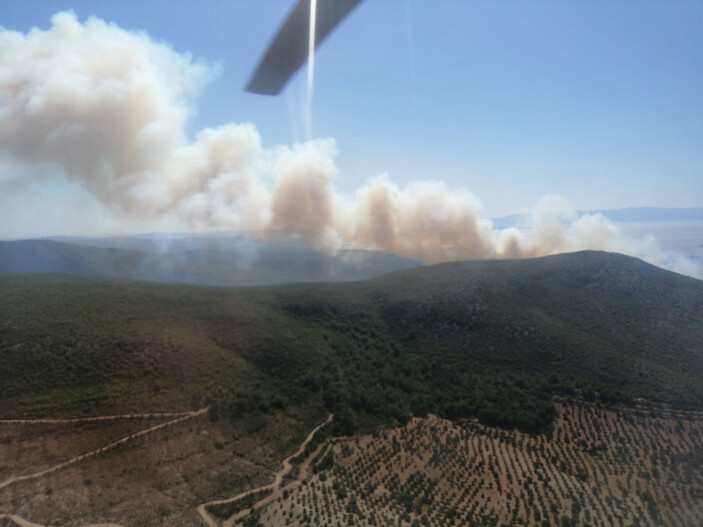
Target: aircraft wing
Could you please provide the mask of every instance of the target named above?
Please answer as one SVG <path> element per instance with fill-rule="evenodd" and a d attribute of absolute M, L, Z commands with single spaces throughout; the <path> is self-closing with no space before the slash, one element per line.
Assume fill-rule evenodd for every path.
<path fill-rule="evenodd" d="M 254 93 L 268 95 L 278 95 L 288 81 L 307 59 L 309 38 L 311 0 L 299 0 L 269 46 L 245 90 Z M 316 13 L 315 48 L 319 45 L 341 20 L 346 17 L 362 0 L 317 0 Z"/>

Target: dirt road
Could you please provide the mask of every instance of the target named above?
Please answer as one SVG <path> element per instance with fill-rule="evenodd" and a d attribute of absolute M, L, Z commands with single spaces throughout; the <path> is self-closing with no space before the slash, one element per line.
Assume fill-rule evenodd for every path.
<path fill-rule="evenodd" d="M 298 477 L 293 481 L 284 487 L 277 488 L 270 494 L 254 504 L 250 509 L 245 509 L 237 513 L 224 522 L 222 527 L 234 527 L 235 523 L 250 514 L 254 510 L 258 510 L 283 497 L 284 492 L 293 490 L 302 484 L 309 472 L 309 468 L 312 462 L 327 444 L 327 442 L 318 446 L 305 460 L 300 466 Z"/>
<path fill-rule="evenodd" d="M 273 491 L 269 495 L 257 502 L 250 508 L 244 509 L 231 517 L 223 523 L 223 527 L 232 527 L 236 521 L 244 517 L 250 513 L 252 509 L 256 510 L 281 497 L 284 489 L 281 488 L 283 478 L 291 471 L 292 467 L 291 460 L 296 457 L 304 453 L 305 449 L 318 431 L 333 420 L 334 414 L 330 413 L 325 421 L 313 429 L 301 444 L 297 451 L 283 460 L 281 469 L 275 475 L 274 482 L 239 494 L 231 498 L 209 502 L 201 505 L 197 507 L 197 511 L 209 527 L 219 527 L 218 522 L 207 512 L 206 507 L 212 505 L 217 505 L 231 503 L 247 497 L 252 494 L 268 490 Z M 307 469 L 311 461 L 322 446 L 321 444 L 313 454 L 306 459 L 301 465 L 299 475 L 297 479 L 286 487 L 286 489 L 297 482 L 298 486 L 307 474 Z"/>
<path fill-rule="evenodd" d="M 31 522 L 19 516 L 11 514 L 0 514 L 0 519 L 7 519 L 12 522 L 21 527 L 51 527 L 48 526 Z M 83 527 L 123 527 L 117 524 L 104 523 L 102 524 L 91 524 Z"/>
<path fill-rule="evenodd" d="M 174 412 L 170 413 L 153 413 L 131 414 L 113 415 L 70 418 L 48 419 L 43 418 L 35 419 L 0 419 L 0 424 L 58 424 L 71 423 L 94 422 L 114 420 L 125 419 L 156 418 L 178 417 L 183 416 L 192 415 L 194 412 Z"/>
<path fill-rule="evenodd" d="M 204 408 L 200 410 L 178 415 L 182 417 L 171 420 L 124 437 L 100 448 L 75 457 L 49 468 L 36 473 L 28 474 L 11 478 L 0 483 L 0 490 L 12 484 L 41 477 L 57 471 L 86 459 L 107 451 L 119 445 L 160 429 L 208 412 L 208 408 Z"/>
<path fill-rule="evenodd" d="M 223 523 L 223 527 L 232 527 L 236 521 L 246 516 L 253 510 L 261 508 L 282 497 L 284 491 L 292 489 L 300 485 L 307 475 L 311 463 L 325 445 L 319 445 L 315 451 L 304 460 L 300 467 L 298 478 L 284 487 L 281 487 L 283 480 L 292 470 L 292 459 L 303 454 L 307 446 L 321 428 L 333 420 L 334 414 L 329 414 L 326 420 L 311 431 L 295 452 L 283 460 L 281 469 L 276 474 L 272 483 L 241 493 L 231 498 L 209 502 L 197 507 L 197 511 L 209 527 L 219 527 L 218 522 L 207 513 L 206 506 L 231 503 L 244 498 L 252 494 L 271 489 L 270 494 L 257 502 L 250 508 L 242 510 Z M 57 471 L 86 459 L 107 451 L 129 441 L 163 428 L 205 413 L 208 407 L 197 411 L 176 413 L 146 414 L 134 414 L 63 419 L 7 420 L 0 420 L 0 423 L 16 423 L 21 424 L 83 422 L 150 417 L 177 417 L 171 420 L 126 436 L 100 448 L 75 457 L 42 471 L 10 478 L 0 484 L 0 489 L 19 482 L 38 478 Z M 45 525 L 34 523 L 17 515 L 0 513 L 0 519 L 6 519 L 21 527 L 51 527 Z M 87 525 L 84 527 L 123 527 L 117 524 L 105 523 Z"/>

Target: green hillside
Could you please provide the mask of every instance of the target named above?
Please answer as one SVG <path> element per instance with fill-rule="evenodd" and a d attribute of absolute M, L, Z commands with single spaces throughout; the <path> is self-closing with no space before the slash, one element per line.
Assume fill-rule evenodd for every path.
<path fill-rule="evenodd" d="M 432 412 L 446 417 L 477 416 L 484 422 L 536 432 L 549 426 L 553 418 L 553 394 L 573 394 L 615 402 L 631 402 L 641 398 L 682 407 L 703 408 L 703 283 L 621 255 L 596 252 L 583 252 L 529 260 L 452 263 L 398 272 L 369 281 L 331 284 L 304 284 L 251 288 L 207 288 L 56 275 L 0 275 L 0 402 L 6 415 L 94 413 L 122 409 L 167 409 L 213 402 L 213 414 L 231 417 L 305 404 L 320 391 L 327 407 L 335 412 L 340 433 Z"/>

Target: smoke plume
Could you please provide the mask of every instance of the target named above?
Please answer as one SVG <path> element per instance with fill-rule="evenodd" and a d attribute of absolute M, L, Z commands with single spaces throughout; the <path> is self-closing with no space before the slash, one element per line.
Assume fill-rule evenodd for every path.
<path fill-rule="evenodd" d="M 48 30 L 33 29 L 26 33 L 0 29 L 0 188 L 6 202 L 17 193 L 48 184 L 57 174 L 97 200 L 115 223 L 152 229 L 158 226 L 191 231 L 205 230 L 292 231 L 303 233 L 313 246 L 332 254 L 342 246 L 372 248 L 432 262 L 459 259 L 529 257 L 583 249 L 602 249 L 638 255 L 660 265 L 667 263 L 651 241 L 635 246 L 624 240 L 616 227 L 601 215 L 578 216 L 568 204 L 557 198 L 545 198 L 536 206 L 533 223 L 526 229 L 495 229 L 491 221 L 481 218 L 481 204 L 472 193 L 433 181 L 415 182 L 401 188 L 385 175 L 374 176 L 351 198 L 343 198 L 334 188 L 336 145 L 332 139 L 316 140 L 291 146 L 264 150 L 257 130 L 252 124 L 233 124 L 201 130 L 190 142 L 184 132 L 200 88 L 217 73 L 217 67 L 200 62 L 142 33 L 129 31 L 93 17 L 82 23 L 71 11 L 55 15 Z"/>

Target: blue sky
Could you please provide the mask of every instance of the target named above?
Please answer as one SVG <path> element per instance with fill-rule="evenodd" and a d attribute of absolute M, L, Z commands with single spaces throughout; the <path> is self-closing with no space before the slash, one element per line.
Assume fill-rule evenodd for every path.
<path fill-rule="evenodd" d="M 703 2 L 500 2 L 393 0 L 365 0 L 317 52 L 313 137 L 334 137 L 339 147 L 337 188 L 351 193 L 369 177 L 384 171 L 400 184 L 419 179 L 435 179 L 470 190 L 479 196 L 489 217 L 527 210 L 546 194 L 559 194 L 581 210 L 647 205 L 672 206 L 703 206 Z M 4 1 L 0 7 L 0 25 L 23 32 L 33 26 L 48 28 L 53 13 L 72 8 L 81 19 L 94 15 L 129 29 L 137 29 L 201 60 L 221 65 L 219 76 L 204 88 L 188 131 L 193 134 L 203 127 L 233 122 L 252 122 L 258 127 L 266 147 L 303 140 L 304 71 L 277 98 L 247 94 L 242 89 L 273 34 L 293 4 L 290 0 L 228 1 Z"/>

